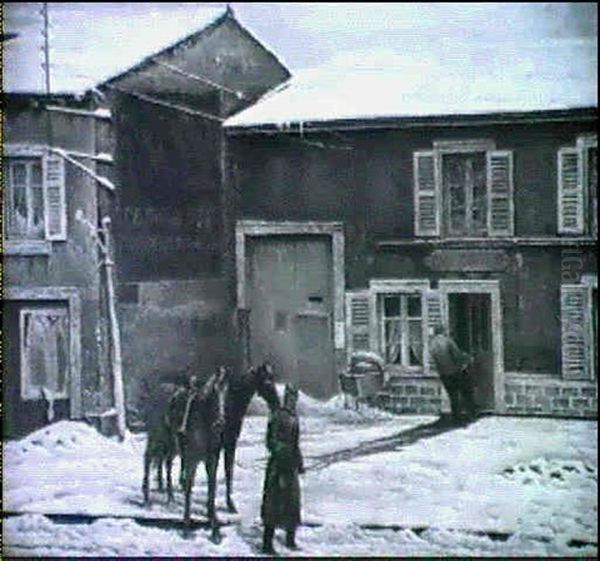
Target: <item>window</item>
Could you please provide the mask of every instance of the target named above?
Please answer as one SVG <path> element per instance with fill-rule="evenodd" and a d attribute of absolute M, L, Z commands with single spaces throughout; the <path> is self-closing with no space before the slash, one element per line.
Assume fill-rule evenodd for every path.
<path fill-rule="evenodd" d="M 513 157 L 511 151 L 496 151 L 494 142 L 489 140 L 466 140 L 462 141 L 435 141 L 432 151 L 420 151 L 414 153 L 415 205 L 415 235 L 422 236 L 478 237 L 495 236 L 508 236 L 513 234 Z"/>
<path fill-rule="evenodd" d="M 453 235 L 485 235 L 487 231 L 487 200 L 486 177 L 486 161 L 485 152 L 447 154 L 442 156 L 442 183 L 447 204 L 446 217 L 448 234 Z"/>
<path fill-rule="evenodd" d="M 8 145 L 6 151 L 6 156 L 3 160 L 3 174 L 5 178 L 4 235 L 8 245 L 23 242 L 57 241 L 66 239 L 66 210 L 64 168 L 64 161 L 58 156 L 46 152 L 43 148 L 14 146 Z"/>
<path fill-rule="evenodd" d="M 591 235 L 597 237 L 597 135 L 589 134 L 578 137 L 575 146 L 561 148 L 558 153 L 558 232 L 562 234 Z"/>
<path fill-rule="evenodd" d="M 428 358 L 429 330 L 441 322 L 441 303 L 438 292 L 430 290 L 428 280 L 378 279 L 371 279 L 369 289 L 346 291 L 346 339 L 349 362 L 355 351 L 373 351 L 380 355 L 391 369 L 400 374 L 405 370 L 412 375 L 417 372 L 430 373 L 433 369 Z"/>
<path fill-rule="evenodd" d="M 379 296 L 379 312 L 381 353 L 387 363 L 408 367 L 415 367 L 424 365 L 422 296 L 418 294 L 384 294 Z"/>
<path fill-rule="evenodd" d="M 45 239 L 45 234 L 43 186 L 42 175 L 42 164 L 41 159 L 29 158 L 15 158 L 7 161 L 5 175 L 8 184 L 6 208 L 7 239 Z"/>
<path fill-rule="evenodd" d="M 43 388 L 55 398 L 68 398 L 69 362 L 69 332 L 68 311 L 66 307 L 52 306 L 30 308 L 23 308 L 20 312 L 21 360 L 21 395 L 23 399 L 41 399 Z"/>

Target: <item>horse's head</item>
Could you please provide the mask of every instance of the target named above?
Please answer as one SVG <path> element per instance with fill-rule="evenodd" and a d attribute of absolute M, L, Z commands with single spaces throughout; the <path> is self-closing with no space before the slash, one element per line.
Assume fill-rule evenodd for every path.
<path fill-rule="evenodd" d="M 251 384 L 254 389 L 267 403 L 272 411 L 280 406 L 279 398 L 275 384 L 274 372 L 272 366 L 266 362 L 255 368 L 250 368 L 248 372 L 248 376 Z"/>

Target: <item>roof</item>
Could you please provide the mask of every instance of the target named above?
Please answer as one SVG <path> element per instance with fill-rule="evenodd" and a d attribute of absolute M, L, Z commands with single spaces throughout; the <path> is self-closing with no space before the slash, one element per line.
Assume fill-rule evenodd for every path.
<path fill-rule="evenodd" d="M 147 57 L 163 51 L 202 31 L 227 13 L 224 8 L 188 3 L 48 3 L 50 29 L 50 83 L 52 93 L 82 93 L 126 71 Z M 18 33 L 17 37 L 4 43 L 3 66 L 3 90 L 10 93 L 45 93 L 45 81 L 43 67 L 43 17 L 41 13 L 41 3 L 4 3 L 4 33 Z"/>
<path fill-rule="evenodd" d="M 458 116 L 562 110 L 597 107 L 597 41 L 572 41 L 567 44 L 547 45 L 543 52 L 521 53 L 519 59 L 509 59 L 509 53 L 496 53 L 494 63 L 490 65 L 465 64 L 463 59 L 454 67 L 450 64 L 440 65 L 439 61 L 411 62 L 385 68 L 360 67 L 360 60 L 354 67 L 342 68 L 331 67 L 308 70 L 298 74 L 279 88 L 263 97 L 258 103 L 229 118 L 224 125 L 229 128 L 241 128 L 267 126 L 285 127 L 294 124 L 389 118 L 415 118 L 441 116 Z M 501 64 L 504 56 L 507 64 Z"/>

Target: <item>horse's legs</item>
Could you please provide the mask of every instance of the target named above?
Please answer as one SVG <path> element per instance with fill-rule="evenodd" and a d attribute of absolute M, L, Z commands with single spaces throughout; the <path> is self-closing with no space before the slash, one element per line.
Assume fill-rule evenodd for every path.
<path fill-rule="evenodd" d="M 142 487 L 145 505 L 149 503 L 149 481 L 151 462 L 151 456 L 149 447 L 147 445 L 144 455 L 144 468 L 143 483 Z"/>
<path fill-rule="evenodd" d="M 233 475 L 235 459 L 235 445 L 233 446 L 229 446 L 225 448 L 225 463 L 226 485 L 226 489 L 227 505 L 229 512 L 234 513 L 238 512 L 232 499 L 233 485 Z"/>
<path fill-rule="evenodd" d="M 208 485 L 207 512 L 211 529 L 211 539 L 216 543 L 220 542 L 221 539 L 219 525 L 219 520 L 217 519 L 215 507 L 216 485 L 217 469 L 219 457 L 219 451 L 215 452 L 209 452 L 208 456 L 205 461 Z"/>
<path fill-rule="evenodd" d="M 173 459 L 173 452 L 169 451 L 166 457 L 166 465 L 167 487 L 167 503 L 170 503 L 173 499 L 172 473 Z"/>
<path fill-rule="evenodd" d="M 183 450 L 180 446 L 180 468 L 179 483 L 181 488 L 185 490 L 185 467 Z"/>
<path fill-rule="evenodd" d="M 164 492 L 163 469 L 163 465 L 164 457 L 162 454 L 158 456 L 156 464 L 157 464 L 157 475 L 158 491 L 162 493 L 163 492 Z"/>
<path fill-rule="evenodd" d="M 182 459 L 182 463 L 185 462 L 185 476 L 184 491 L 185 495 L 184 512 L 184 527 L 189 529 L 191 522 L 191 495 L 197 467 L 197 461 L 189 462 Z"/>

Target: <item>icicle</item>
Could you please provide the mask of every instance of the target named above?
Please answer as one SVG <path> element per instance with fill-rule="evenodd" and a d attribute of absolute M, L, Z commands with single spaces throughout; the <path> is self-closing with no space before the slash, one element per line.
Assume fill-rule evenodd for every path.
<path fill-rule="evenodd" d="M 49 424 L 54 420 L 55 415 L 54 410 L 54 401 L 55 397 L 52 391 L 46 388 L 47 387 L 42 387 L 41 390 L 42 398 L 47 404 L 46 417 Z"/>

